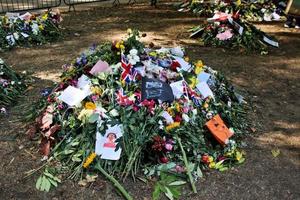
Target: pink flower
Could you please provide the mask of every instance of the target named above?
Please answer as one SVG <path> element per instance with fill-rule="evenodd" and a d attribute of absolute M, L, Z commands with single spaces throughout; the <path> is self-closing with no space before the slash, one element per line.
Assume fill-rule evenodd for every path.
<path fill-rule="evenodd" d="M 98 100 L 100 98 L 96 95 L 93 95 L 91 98 L 93 102 L 94 100 L 94 102 Z"/>
<path fill-rule="evenodd" d="M 58 105 L 58 109 L 61 110 L 64 108 L 63 104 L 62 103 Z"/>
<path fill-rule="evenodd" d="M 133 109 L 136 113 L 139 109 L 139 107 L 135 105 L 133 105 Z"/>
<path fill-rule="evenodd" d="M 228 30 L 227 30 L 221 33 L 218 33 L 216 37 L 220 40 L 222 41 L 230 39 L 233 35 L 230 29 Z"/>
<path fill-rule="evenodd" d="M 175 168 L 176 172 L 180 173 L 185 172 L 185 170 L 182 166 L 178 165 L 177 164 Z"/>
<path fill-rule="evenodd" d="M 169 151 L 171 151 L 173 149 L 173 145 L 168 143 L 165 144 L 165 149 Z"/>

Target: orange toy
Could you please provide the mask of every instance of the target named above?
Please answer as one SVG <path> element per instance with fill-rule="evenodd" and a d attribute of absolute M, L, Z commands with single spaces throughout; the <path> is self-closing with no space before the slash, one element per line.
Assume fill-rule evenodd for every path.
<path fill-rule="evenodd" d="M 228 142 L 228 140 L 233 134 L 227 127 L 224 123 L 219 114 L 215 116 L 210 120 L 206 123 L 206 125 L 210 131 L 216 139 L 217 141 L 223 145 L 227 144 Z"/>

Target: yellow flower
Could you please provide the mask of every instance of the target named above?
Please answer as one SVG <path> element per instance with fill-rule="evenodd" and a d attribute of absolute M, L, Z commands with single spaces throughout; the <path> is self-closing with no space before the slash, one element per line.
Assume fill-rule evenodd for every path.
<path fill-rule="evenodd" d="M 39 25 L 39 29 L 42 30 L 44 30 L 44 26 L 43 25 Z"/>
<path fill-rule="evenodd" d="M 176 128 L 180 126 L 180 122 L 176 122 L 172 123 L 167 126 L 166 127 L 166 131 L 168 131 L 172 129 Z"/>
<path fill-rule="evenodd" d="M 175 105 L 176 111 L 179 112 L 180 112 L 180 107 L 179 103 L 176 102 Z"/>
<path fill-rule="evenodd" d="M 117 42 L 115 47 L 118 49 L 123 50 L 125 49 L 124 42 L 125 41 L 119 41 Z"/>
<path fill-rule="evenodd" d="M 200 60 L 199 59 L 195 65 L 195 74 L 197 74 L 197 75 L 203 70 L 203 66 L 204 66 L 202 61 Z"/>
<path fill-rule="evenodd" d="M 243 158 L 243 154 L 241 152 L 237 151 L 236 152 L 236 160 L 239 161 Z"/>
<path fill-rule="evenodd" d="M 230 157 L 233 153 L 233 151 L 230 151 L 226 153 L 225 156 Z"/>
<path fill-rule="evenodd" d="M 89 102 L 85 103 L 85 109 L 90 110 L 95 110 L 96 109 L 96 105 L 92 102 Z"/>
<path fill-rule="evenodd" d="M 213 169 L 214 167 L 215 169 L 216 163 L 215 162 L 211 162 L 209 165 L 209 168 Z"/>
<path fill-rule="evenodd" d="M 209 105 L 206 101 L 203 105 L 204 108 L 207 109 Z"/>
<path fill-rule="evenodd" d="M 93 110 L 89 109 L 82 109 L 79 115 L 78 114 L 78 119 L 81 121 L 83 121 L 91 116 L 94 112 Z"/>
<path fill-rule="evenodd" d="M 92 153 L 87 157 L 85 163 L 84 161 L 83 167 L 86 168 L 91 164 L 96 157 L 96 153 L 92 152 L 94 153 Z"/>
<path fill-rule="evenodd" d="M 167 110 L 167 111 L 171 116 L 175 116 L 175 114 L 172 108 L 170 106 Z"/>
<path fill-rule="evenodd" d="M 93 86 L 90 88 L 92 93 L 98 95 L 102 95 L 103 91 L 99 86 Z"/>
<path fill-rule="evenodd" d="M 188 56 L 185 56 L 184 59 L 186 62 L 190 62 L 188 61 L 190 60 Z"/>
<path fill-rule="evenodd" d="M 154 51 L 153 51 L 148 54 L 151 56 L 156 57 L 157 55 L 158 54 Z"/>
<path fill-rule="evenodd" d="M 128 27 L 127 32 L 130 36 L 132 34 L 132 30 L 133 29 L 129 28 Z"/>
<path fill-rule="evenodd" d="M 48 16 L 48 14 L 46 12 L 42 17 L 43 20 L 47 20 Z"/>
<path fill-rule="evenodd" d="M 189 87 L 193 89 L 194 89 L 198 82 L 197 78 L 195 77 L 191 77 L 187 80 L 189 80 Z"/>
<path fill-rule="evenodd" d="M 211 156 L 209 156 L 208 161 L 210 163 L 214 162 L 213 161 L 213 157 Z"/>

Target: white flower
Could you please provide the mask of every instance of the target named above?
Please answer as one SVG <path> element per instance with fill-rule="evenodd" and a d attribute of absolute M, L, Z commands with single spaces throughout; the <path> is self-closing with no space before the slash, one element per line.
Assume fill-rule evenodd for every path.
<path fill-rule="evenodd" d="M 117 110 L 115 109 L 114 109 L 109 112 L 111 116 L 115 117 L 118 116 L 119 116 L 119 114 Z"/>
<path fill-rule="evenodd" d="M 17 40 L 19 40 L 19 35 L 16 31 L 15 33 L 13 33 L 14 38 Z"/>
<path fill-rule="evenodd" d="M 135 49 L 131 49 L 129 53 L 129 55 L 127 55 L 127 59 L 128 59 L 130 64 L 133 65 L 134 65 L 138 62 L 140 62 L 140 57 L 136 54 L 138 54 L 138 51 Z"/>
<path fill-rule="evenodd" d="M 36 35 L 38 35 L 39 29 L 39 28 L 38 24 L 35 23 L 34 22 L 31 26 L 33 34 Z"/>
<path fill-rule="evenodd" d="M 3 106 L 0 110 L 0 113 L 6 114 L 6 110 Z"/>
<path fill-rule="evenodd" d="M 182 117 L 184 120 L 184 121 L 188 123 L 190 120 L 189 116 L 188 115 L 184 113 L 182 116 Z"/>
<path fill-rule="evenodd" d="M 92 115 L 94 111 L 89 109 L 82 109 L 79 115 L 78 114 L 78 118 L 80 121 L 84 121 Z"/>
<path fill-rule="evenodd" d="M 11 85 L 14 85 L 15 83 L 15 81 L 11 81 Z"/>

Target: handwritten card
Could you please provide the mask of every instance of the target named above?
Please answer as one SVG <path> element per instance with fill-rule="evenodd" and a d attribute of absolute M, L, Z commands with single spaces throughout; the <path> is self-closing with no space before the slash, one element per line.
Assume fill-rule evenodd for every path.
<path fill-rule="evenodd" d="M 26 13 L 18 17 L 22 20 L 29 21 L 32 16 L 29 12 L 26 12 Z"/>
<path fill-rule="evenodd" d="M 172 90 L 172 88 L 168 84 L 157 79 L 152 79 L 145 77 L 143 77 L 142 80 L 142 100 L 147 99 L 161 100 L 163 102 L 173 102 L 174 100 L 174 96 Z"/>
<path fill-rule="evenodd" d="M 180 98 L 184 93 L 184 91 L 183 80 L 179 81 L 178 81 L 170 84 L 170 86 L 172 89 L 174 95 L 176 99 Z"/>
<path fill-rule="evenodd" d="M 242 35 L 244 30 L 244 27 L 239 24 L 231 18 L 228 19 L 228 20 L 233 26 L 236 30 L 236 32 L 237 30 L 239 34 Z"/>
<path fill-rule="evenodd" d="M 190 71 L 192 68 L 191 64 L 190 64 L 187 62 L 182 58 L 177 56 L 173 56 L 176 61 L 180 64 L 182 70 L 186 71 Z"/>
<path fill-rule="evenodd" d="M 233 134 L 227 127 L 224 122 L 219 115 L 216 115 L 210 120 L 206 123 L 206 125 L 209 130 L 213 135 L 217 141 L 223 145 L 227 144 L 229 139 Z"/>
<path fill-rule="evenodd" d="M 90 72 L 91 74 L 96 75 L 99 73 L 104 72 L 111 72 L 111 68 L 110 68 L 108 63 L 104 61 L 100 60 L 93 66 L 93 67 Z"/>
<path fill-rule="evenodd" d="M 68 86 L 61 94 L 58 98 L 59 99 L 64 102 L 70 106 L 76 106 L 80 104 L 83 99 L 85 99 L 87 95 L 86 92 L 80 89 L 76 88 L 72 86 Z"/>
<path fill-rule="evenodd" d="M 197 84 L 196 87 L 197 89 L 203 97 L 204 99 L 210 96 L 210 97 L 214 98 L 213 92 L 211 90 L 206 82 L 201 82 Z"/>
<path fill-rule="evenodd" d="M 266 42 L 266 43 L 271 45 L 275 47 L 279 47 L 279 43 L 268 38 L 269 37 L 263 36 L 263 41 Z"/>
<path fill-rule="evenodd" d="M 200 72 L 202 73 L 198 74 L 197 78 L 199 81 L 200 82 L 207 82 L 209 79 L 211 75 L 210 74 L 205 72 Z"/>
<path fill-rule="evenodd" d="M 98 156 L 99 154 L 101 159 L 112 160 L 118 160 L 120 159 L 121 151 L 122 151 L 121 147 L 117 148 L 118 144 L 118 138 L 119 140 L 122 136 L 122 125 L 117 125 L 113 126 L 108 126 L 107 130 L 106 130 L 104 135 L 103 135 L 99 132 L 96 133 L 96 140 L 95 151 Z"/>

